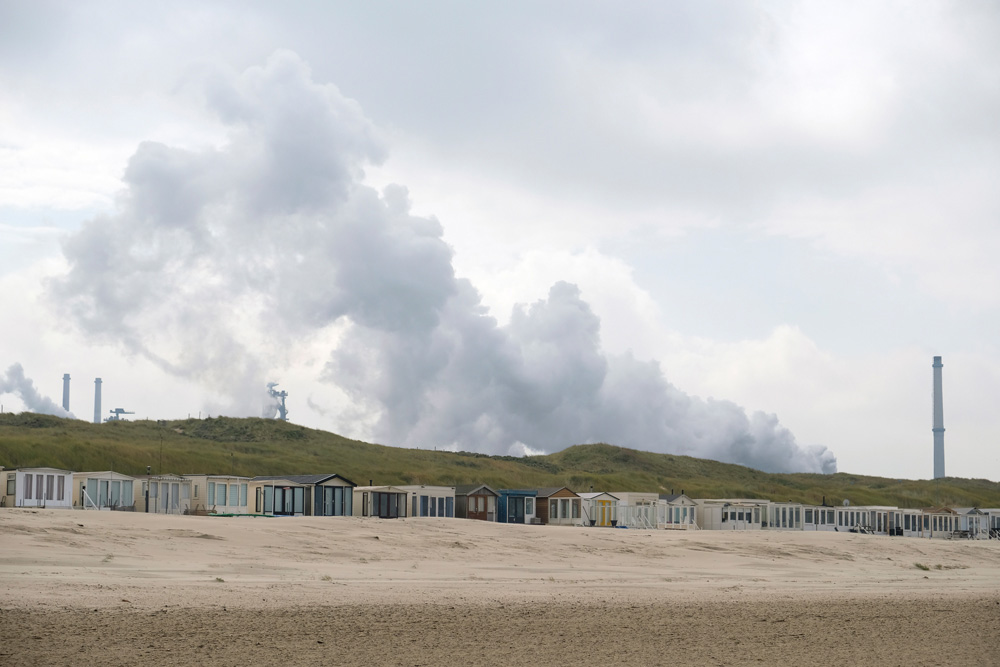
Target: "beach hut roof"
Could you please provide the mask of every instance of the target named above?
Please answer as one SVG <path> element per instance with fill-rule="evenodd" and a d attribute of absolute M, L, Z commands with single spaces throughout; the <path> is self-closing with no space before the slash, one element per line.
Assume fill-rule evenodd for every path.
<path fill-rule="evenodd" d="M 456 495 L 471 495 L 480 491 L 484 491 L 495 496 L 499 495 L 496 491 L 487 485 L 483 484 L 477 485 L 458 485 L 454 487 Z"/>
<path fill-rule="evenodd" d="M 290 475 L 260 476 L 254 477 L 252 481 L 277 481 L 281 480 L 304 485 L 314 485 L 319 484 L 334 478 L 338 478 L 346 482 L 352 486 L 358 486 L 355 483 L 337 474 L 315 474 L 313 475 Z"/>
<path fill-rule="evenodd" d="M 568 489 L 568 487 L 563 486 L 561 487 L 551 487 L 541 488 L 537 489 L 537 497 L 543 497 L 541 498 L 549 497 L 560 491 L 565 490 L 569 491 L 575 495 L 575 493 Z"/>

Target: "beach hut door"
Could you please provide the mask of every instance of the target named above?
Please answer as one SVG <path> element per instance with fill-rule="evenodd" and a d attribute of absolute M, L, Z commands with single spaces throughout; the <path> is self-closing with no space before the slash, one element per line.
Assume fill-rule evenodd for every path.
<path fill-rule="evenodd" d="M 524 523 L 525 517 L 525 499 L 522 497 L 510 497 L 508 503 L 508 523 Z"/>

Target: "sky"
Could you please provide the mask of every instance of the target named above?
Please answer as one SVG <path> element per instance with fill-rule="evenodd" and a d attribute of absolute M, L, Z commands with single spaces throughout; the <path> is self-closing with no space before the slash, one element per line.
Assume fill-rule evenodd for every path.
<path fill-rule="evenodd" d="M 265 385 L 277 382 L 294 423 L 391 445 L 520 455 L 593 442 L 717 459 L 771 471 L 845 472 L 920 480 L 932 477 L 932 358 L 943 356 L 946 471 L 951 476 L 1000 480 L 1000 345 L 1000 11 L 993 2 L 790 2 L 508 2 L 489 7 L 473 3 L 177 2 L 155 7 L 126 2 L 61 3 L 0 1 L 0 400 L 4 410 L 61 413 L 62 376 L 71 374 L 71 415 L 92 421 L 94 378 L 103 378 L 102 416 L 119 407 L 148 419 L 274 415 Z"/>

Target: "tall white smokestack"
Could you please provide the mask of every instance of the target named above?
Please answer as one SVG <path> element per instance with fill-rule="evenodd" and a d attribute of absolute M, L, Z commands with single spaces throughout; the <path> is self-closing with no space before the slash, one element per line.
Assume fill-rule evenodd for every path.
<path fill-rule="evenodd" d="M 66 412 L 70 412 L 70 376 L 68 373 L 63 375 L 63 390 L 62 407 Z"/>
<path fill-rule="evenodd" d="M 933 429 L 934 480 L 945 477 L 944 436 L 945 429 L 943 425 L 942 367 L 941 356 L 934 356 L 933 361 Z"/>
<path fill-rule="evenodd" d="M 95 378 L 94 419 L 94 424 L 101 424 L 101 394 L 102 378 Z"/>

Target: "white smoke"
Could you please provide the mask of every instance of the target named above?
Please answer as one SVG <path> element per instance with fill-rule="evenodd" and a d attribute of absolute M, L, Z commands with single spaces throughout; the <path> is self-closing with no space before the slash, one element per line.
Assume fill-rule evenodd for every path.
<path fill-rule="evenodd" d="M 7 369 L 6 373 L 0 376 L 0 394 L 11 394 L 20 398 L 28 411 L 38 413 L 67 418 L 76 418 L 73 414 L 46 396 L 40 394 L 34 385 L 33 381 L 25 376 L 23 368 L 20 363 L 14 363 Z"/>
<path fill-rule="evenodd" d="M 600 322 L 572 284 L 556 283 L 545 301 L 516 308 L 509 324 L 502 327 L 487 313 L 474 286 L 454 275 L 451 250 L 436 219 L 411 215 L 406 188 L 391 185 L 382 194 L 362 184 L 363 165 L 381 160 L 386 153 L 378 134 L 356 103 L 342 96 L 334 86 L 314 84 L 307 66 L 293 53 L 282 52 L 239 75 L 218 75 L 207 86 L 206 100 L 231 130 L 228 145 L 192 152 L 155 143 L 141 144 L 125 170 L 125 188 L 116 214 L 90 220 L 63 246 L 70 273 L 50 284 L 50 293 L 88 336 L 123 345 L 176 375 L 193 378 L 231 398 L 230 414 L 260 414 L 259 388 L 284 361 L 276 350 L 321 336 L 334 324 L 344 328 L 323 375 L 353 397 L 361 421 L 374 423 L 373 438 L 394 444 L 500 453 L 556 450 L 572 444 L 601 441 L 647 450 L 693 454 L 770 470 L 835 471 L 836 462 L 829 450 L 803 450 L 773 416 L 751 415 L 731 403 L 691 398 L 668 383 L 657 364 L 606 355 L 600 348 Z"/>

